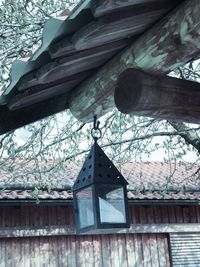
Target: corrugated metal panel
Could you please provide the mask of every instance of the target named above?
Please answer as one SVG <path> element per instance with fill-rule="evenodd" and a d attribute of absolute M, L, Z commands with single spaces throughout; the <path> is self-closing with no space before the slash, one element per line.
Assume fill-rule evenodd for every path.
<path fill-rule="evenodd" d="M 68 34 L 71 34 L 79 29 L 83 25 L 88 23 L 92 18 L 91 13 L 89 7 L 90 0 L 85 0 L 80 2 L 70 15 L 64 19 L 60 17 L 54 19 L 53 17 L 46 21 L 44 28 L 42 39 L 42 44 L 34 54 L 28 61 L 22 59 L 18 59 L 14 61 L 12 66 L 10 75 L 11 81 L 3 96 L 0 97 L 0 103 L 5 101 L 4 100 L 22 76 L 29 72 L 34 70 L 41 66 L 44 62 L 48 63 L 51 59 L 48 50 L 49 45 L 54 41 Z"/>
<path fill-rule="evenodd" d="M 179 233 L 175 234 L 170 234 L 170 244 L 171 248 L 172 264 L 173 267 L 177 266 L 180 267 L 184 266 L 191 267 L 199 267 L 200 265 L 200 233 L 188 233 L 190 234 L 184 233 Z"/>

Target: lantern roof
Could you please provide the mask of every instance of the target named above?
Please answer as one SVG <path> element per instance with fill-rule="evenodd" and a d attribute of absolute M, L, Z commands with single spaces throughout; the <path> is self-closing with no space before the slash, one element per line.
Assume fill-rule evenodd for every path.
<path fill-rule="evenodd" d="M 105 184 L 122 185 L 126 185 L 128 184 L 126 180 L 120 172 L 113 163 L 107 156 L 97 143 L 98 142 L 95 142 L 91 149 L 75 182 L 73 187 L 73 191 L 75 191 L 90 185 L 93 184 Z"/>

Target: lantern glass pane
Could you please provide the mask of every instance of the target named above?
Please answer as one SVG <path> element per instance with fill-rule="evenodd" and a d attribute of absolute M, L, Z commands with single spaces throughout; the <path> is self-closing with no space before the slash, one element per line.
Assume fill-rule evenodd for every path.
<path fill-rule="evenodd" d="M 124 202 L 124 190 L 122 186 L 117 185 L 100 185 L 98 188 L 98 195 L 100 214 L 100 222 L 103 223 L 126 223 L 125 203 Z"/>
<path fill-rule="evenodd" d="M 78 213 L 80 228 L 84 228 L 89 226 L 94 225 L 94 217 L 93 206 L 92 191 L 92 187 L 89 187 L 82 190 L 76 194 L 77 200 L 78 209 Z"/>

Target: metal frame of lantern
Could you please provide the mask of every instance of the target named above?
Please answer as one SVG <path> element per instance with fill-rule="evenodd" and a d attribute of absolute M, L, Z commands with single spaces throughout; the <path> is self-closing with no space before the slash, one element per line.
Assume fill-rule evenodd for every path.
<path fill-rule="evenodd" d="M 94 127 L 92 130 L 92 136 L 94 140 L 94 143 L 73 186 L 73 193 L 75 216 L 76 231 L 78 234 L 87 233 L 104 233 L 116 231 L 116 229 L 129 228 L 130 226 L 128 207 L 127 191 L 126 187 L 128 183 L 112 162 L 106 155 L 97 143 L 98 140 L 101 136 L 101 132 L 99 128 L 99 122 L 94 118 Z"/>

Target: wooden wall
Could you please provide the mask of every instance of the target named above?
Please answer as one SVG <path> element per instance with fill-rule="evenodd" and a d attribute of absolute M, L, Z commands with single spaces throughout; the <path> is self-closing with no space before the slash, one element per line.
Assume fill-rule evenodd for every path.
<path fill-rule="evenodd" d="M 63 225 L 73 225 L 74 223 L 73 210 L 72 206 L 39 206 L 0 206 L 0 227 L 35 226 Z M 200 223 L 200 206 L 130 206 L 130 210 L 131 224 L 166 223 Z"/>
<path fill-rule="evenodd" d="M 131 222 L 133 224 L 143 224 L 160 223 L 158 224 L 167 223 L 199 223 L 200 221 L 200 206 L 168 206 L 163 205 L 163 206 L 130 206 Z"/>
<path fill-rule="evenodd" d="M 35 205 L 33 206 L 0 206 L 0 227 L 12 227 L 21 226 L 19 227 L 28 226 L 39 226 L 60 225 L 73 225 L 74 221 L 73 215 L 73 211 L 72 206 L 51 206 Z"/>
<path fill-rule="evenodd" d="M 169 238 L 168 234 L 143 233 L 141 234 L 129 234 L 96 235 L 84 236 L 69 235 L 51 236 L 29 237 L 0 238 L 0 267 L 41 267 L 60 267 L 64 266 L 69 267 L 135 267 L 170 267 L 169 247 L 168 246 Z M 47 226 L 64 225 L 73 225 L 73 214 L 71 206 L 18 206 L 12 207 L 4 206 L 0 208 L 0 228 L 15 228 Z M 200 207 L 196 206 L 156 206 L 152 207 L 142 206 L 130 206 L 131 224 L 172 223 L 190 223 L 200 222 Z"/>
<path fill-rule="evenodd" d="M 168 244 L 167 236 L 163 234 L 139 234 L 117 235 L 88 236 L 67 236 L 49 237 L 9 238 L 0 240 L 0 266 L 3 267 L 59 267 L 159 267 L 170 267 L 169 261 Z"/>

